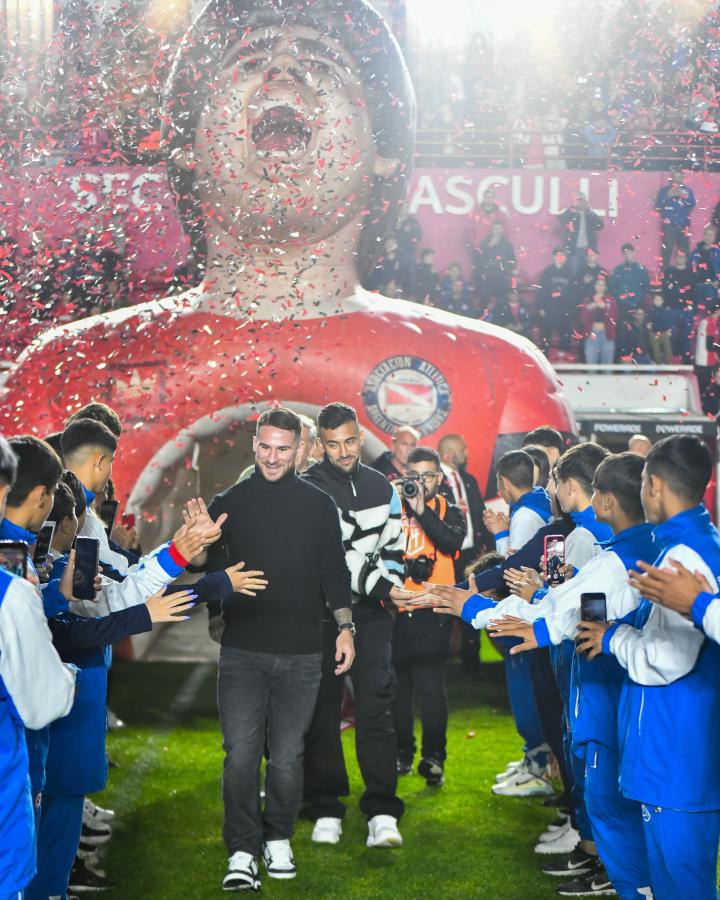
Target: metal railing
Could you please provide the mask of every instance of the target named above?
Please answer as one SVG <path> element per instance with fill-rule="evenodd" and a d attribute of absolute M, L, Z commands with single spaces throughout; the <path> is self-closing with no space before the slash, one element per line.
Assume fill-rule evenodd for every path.
<path fill-rule="evenodd" d="M 696 131 L 678 132 L 667 131 L 624 133 L 606 143 L 599 142 L 594 146 L 576 134 L 562 134 L 555 130 L 486 130 L 456 126 L 445 129 L 425 129 L 418 132 L 415 159 L 417 167 L 521 168 L 525 167 L 567 169 L 628 169 L 644 171 L 663 171 L 677 165 L 700 171 L 720 171 L 720 134 L 708 134 Z"/>

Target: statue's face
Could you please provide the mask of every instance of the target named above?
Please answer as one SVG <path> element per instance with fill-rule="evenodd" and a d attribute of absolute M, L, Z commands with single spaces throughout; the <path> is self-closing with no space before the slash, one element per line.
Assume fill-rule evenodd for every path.
<path fill-rule="evenodd" d="M 340 45 L 308 28 L 293 27 L 274 32 L 270 28 L 251 32 L 226 54 L 217 84 L 198 124 L 195 146 L 196 179 L 206 218 L 211 217 L 232 237 L 254 243 L 304 242 L 329 236 L 354 219 L 359 219 L 373 182 L 376 160 L 370 117 L 355 62 Z"/>

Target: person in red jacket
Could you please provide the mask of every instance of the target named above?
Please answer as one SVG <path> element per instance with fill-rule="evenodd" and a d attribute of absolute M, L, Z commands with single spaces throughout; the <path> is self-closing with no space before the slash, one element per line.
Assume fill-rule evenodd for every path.
<path fill-rule="evenodd" d="M 584 342 L 585 361 L 589 364 L 610 364 L 614 362 L 617 316 L 617 305 L 615 299 L 607 293 L 607 281 L 603 278 L 598 278 L 595 284 L 595 288 L 592 296 L 579 306 L 579 322 Z"/>

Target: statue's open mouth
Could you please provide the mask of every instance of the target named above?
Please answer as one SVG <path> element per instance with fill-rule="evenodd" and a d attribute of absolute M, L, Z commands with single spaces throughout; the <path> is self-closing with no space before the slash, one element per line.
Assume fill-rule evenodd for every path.
<path fill-rule="evenodd" d="M 272 155 L 277 155 L 283 158 L 304 154 L 310 144 L 312 132 L 304 117 L 295 109 L 286 105 L 279 105 L 266 110 L 252 127 L 251 134 L 252 140 L 258 153 Z"/>

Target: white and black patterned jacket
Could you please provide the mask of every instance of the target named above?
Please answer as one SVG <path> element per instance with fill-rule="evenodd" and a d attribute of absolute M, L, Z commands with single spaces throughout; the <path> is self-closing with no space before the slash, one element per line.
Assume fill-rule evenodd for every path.
<path fill-rule="evenodd" d="M 402 529 L 402 509 L 399 495 L 386 478 L 378 472 L 359 463 L 350 475 L 346 475 L 325 459 L 305 472 L 303 477 L 332 497 L 339 509 L 346 560 L 350 572 L 354 599 L 365 597 L 380 601 L 386 601 L 393 586 L 402 588 L 405 575 L 404 557 L 405 541 Z"/>

